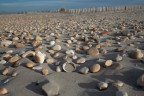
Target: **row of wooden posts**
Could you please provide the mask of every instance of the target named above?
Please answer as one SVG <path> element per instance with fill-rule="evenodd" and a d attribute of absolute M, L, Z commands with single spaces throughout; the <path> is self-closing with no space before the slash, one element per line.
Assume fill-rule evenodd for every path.
<path fill-rule="evenodd" d="M 90 8 L 86 8 L 72 9 L 68 9 L 60 10 L 60 8 L 57 12 L 71 13 L 75 14 L 86 13 L 92 13 L 101 12 L 114 11 L 119 11 L 132 10 L 139 10 L 144 9 L 144 6 L 119 6 L 115 7 L 104 7 Z"/>

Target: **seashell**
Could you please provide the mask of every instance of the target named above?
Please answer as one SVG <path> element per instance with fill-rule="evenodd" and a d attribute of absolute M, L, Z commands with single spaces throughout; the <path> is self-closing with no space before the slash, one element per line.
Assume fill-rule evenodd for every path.
<path fill-rule="evenodd" d="M 30 62 L 25 65 L 27 68 L 32 68 L 36 65 L 32 62 Z"/>
<path fill-rule="evenodd" d="M 123 57 L 122 59 L 122 55 L 121 57 L 118 53 L 116 57 L 115 56 L 115 61 L 118 62 L 118 61 L 122 61 Z"/>
<path fill-rule="evenodd" d="M 72 44 L 72 41 L 71 40 L 67 40 L 67 42 L 68 44 Z"/>
<path fill-rule="evenodd" d="M 76 62 L 76 63 L 81 64 L 86 62 L 86 59 L 84 57 L 80 57 Z"/>
<path fill-rule="evenodd" d="M 36 62 L 40 63 L 40 64 L 44 63 L 45 57 L 46 59 L 46 54 L 43 53 L 39 51 L 37 53 L 36 51 L 35 58 Z"/>
<path fill-rule="evenodd" d="M 108 88 L 108 83 L 104 82 L 100 82 L 99 84 L 98 82 L 98 88 L 100 91 L 105 90 Z"/>
<path fill-rule="evenodd" d="M 125 84 L 121 81 L 118 80 L 113 84 L 118 87 L 121 87 Z"/>
<path fill-rule="evenodd" d="M 21 43 L 17 43 L 16 46 L 16 48 L 24 48 L 25 45 Z"/>
<path fill-rule="evenodd" d="M 75 55 L 75 51 L 73 50 L 67 50 L 66 53 L 68 56 L 74 56 Z"/>
<path fill-rule="evenodd" d="M 19 56 L 13 56 L 15 57 L 11 57 L 8 61 L 10 63 L 14 63 L 18 61 L 21 57 Z"/>
<path fill-rule="evenodd" d="M 50 41 L 50 45 L 52 46 L 55 45 L 55 41 Z"/>
<path fill-rule="evenodd" d="M 25 52 L 22 56 L 23 57 L 26 58 L 24 57 L 35 56 L 36 53 L 33 51 L 29 51 Z"/>
<path fill-rule="evenodd" d="M 59 45 L 55 45 L 52 49 L 56 51 L 57 51 L 61 50 L 61 46 Z"/>
<path fill-rule="evenodd" d="M 101 68 L 99 64 L 94 64 L 94 65 L 90 67 L 90 71 L 93 73 L 99 72 Z"/>
<path fill-rule="evenodd" d="M 5 70 L 2 71 L 2 75 L 7 75 L 9 72 L 9 68 L 7 67 L 3 69 Z"/>
<path fill-rule="evenodd" d="M 56 72 L 61 72 L 62 70 L 61 66 L 57 66 L 56 68 Z"/>
<path fill-rule="evenodd" d="M 49 64 L 51 64 L 55 62 L 56 61 L 52 58 L 48 58 L 47 60 L 46 58 L 46 62 Z"/>
<path fill-rule="evenodd" d="M 14 53 L 13 52 L 13 50 L 9 50 L 5 53 L 10 54 Z"/>
<path fill-rule="evenodd" d="M 65 72 L 72 72 L 76 70 L 76 68 L 74 64 L 72 63 L 66 63 L 68 62 L 64 63 L 62 67 Z"/>
<path fill-rule="evenodd" d="M 123 91 L 117 91 L 116 94 L 116 96 L 128 96 L 128 93 Z"/>
<path fill-rule="evenodd" d="M 131 57 L 135 59 L 140 59 L 144 57 L 144 55 L 141 51 L 140 49 L 136 49 L 135 52 L 134 50 L 132 54 L 131 52 Z"/>
<path fill-rule="evenodd" d="M 89 68 L 88 67 L 84 67 L 80 69 L 79 72 L 79 73 L 83 74 L 87 74 L 89 72 Z"/>
<path fill-rule="evenodd" d="M 6 88 L 2 87 L 0 87 L 0 95 L 3 95 L 8 94 L 8 90 Z"/>
<path fill-rule="evenodd" d="M 48 69 L 44 68 L 41 69 L 43 70 L 41 70 L 43 75 L 48 75 L 49 74 Z"/>
<path fill-rule="evenodd" d="M 99 50 L 97 48 L 93 47 L 91 48 L 86 52 L 90 55 L 95 56 L 99 55 Z"/>

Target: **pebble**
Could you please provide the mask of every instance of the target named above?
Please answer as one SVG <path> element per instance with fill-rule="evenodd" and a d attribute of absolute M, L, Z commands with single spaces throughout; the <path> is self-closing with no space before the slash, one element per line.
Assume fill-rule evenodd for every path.
<path fill-rule="evenodd" d="M 72 41 L 71 40 L 67 40 L 67 42 L 68 44 L 72 44 Z"/>
<path fill-rule="evenodd" d="M 99 55 L 99 50 L 97 48 L 93 47 L 91 48 L 86 52 L 90 55 L 95 56 Z"/>
<path fill-rule="evenodd" d="M 122 61 L 123 57 L 118 54 L 117 55 L 115 58 L 116 63 L 117 62 Z"/>
<path fill-rule="evenodd" d="M 93 73 L 99 72 L 101 67 L 100 66 L 99 64 L 94 64 L 94 65 L 90 67 L 90 71 Z"/>
<path fill-rule="evenodd" d="M 7 63 L 7 61 L 5 60 L 0 60 L 0 64 L 2 64 L 2 65 Z"/>
<path fill-rule="evenodd" d="M 83 50 L 88 50 L 89 48 L 89 46 L 83 46 Z"/>
<path fill-rule="evenodd" d="M 11 57 L 8 61 L 10 63 L 14 63 L 18 61 L 21 57 L 19 56 L 15 56 Z"/>
<path fill-rule="evenodd" d="M 137 80 L 137 85 L 143 87 L 144 89 L 144 74 L 142 74 Z"/>
<path fill-rule="evenodd" d="M 18 75 L 18 73 L 15 69 L 12 73 L 12 77 L 14 77 Z"/>
<path fill-rule="evenodd" d="M 105 61 L 104 62 L 104 67 L 110 67 L 113 63 L 113 61 L 111 60 L 107 60 Z"/>
<path fill-rule="evenodd" d="M 85 63 L 86 61 L 87 60 L 83 57 L 80 57 L 76 62 L 76 63 L 81 64 Z"/>
<path fill-rule="evenodd" d="M 16 48 L 24 48 L 25 45 L 21 43 L 17 43 L 16 46 Z"/>
<path fill-rule="evenodd" d="M 32 68 L 36 65 L 32 62 L 30 62 L 25 65 L 27 68 Z"/>
<path fill-rule="evenodd" d="M 13 50 L 9 50 L 5 52 L 8 54 L 12 54 L 13 52 Z"/>
<path fill-rule="evenodd" d="M 66 53 L 68 56 L 74 56 L 75 55 L 75 51 L 73 50 L 67 50 Z"/>
<path fill-rule="evenodd" d="M 61 66 L 57 66 L 56 68 L 56 72 L 62 72 L 62 70 Z"/>
<path fill-rule="evenodd" d="M 56 61 L 52 58 L 48 58 L 47 60 L 46 58 L 46 62 L 49 64 L 51 64 L 55 62 Z"/>
<path fill-rule="evenodd" d="M 117 91 L 116 94 L 116 96 L 128 96 L 128 93 L 123 91 Z"/>
<path fill-rule="evenodd" d="M 55 41 L 50 41 L 50 45 L 52 46 L 55 45 Z"/>
<path fill-rule="evenodd" d="M 0 95 L 4 95 L 8 94 L 8 90 L 6 88 L 2 87 L 0 87 Z"/>
<path fill-rule="evenodd" d="M 19 39 L 19 37 L 15 37 L 11 40 L 16 41 L 20 40 Z"/>
<path fill-rule="evenodd" d="M 98 88 L 100 91 L 105 90 L 108 88 L 108 83 L 104 82 L 100 82 L 99 84 L 98 82 Z"/>
<path fill-rule="evenodd" d="M 2 75 L 7 75 L 9 72 L 9 68 L 7 67 L 3 69 L 5 70 L 2 71 Z"/>
<path fill-rule="evenodd" d="M 116 70 L 120 70 L 124 68 L 124 66 L 120 63 L 115 63 L 114 65 L 113 63 L 112 69 Z"/>
<path fill-rule="evenodd" d="M 55 45 L 52 49 L 56 51 L 57 51 L 61 50 L 61 46 L 59 45 Z"/>
<path fill-rule="evenodd" d="M 49 73 L 47 68 L 42 68 L 42 70 L 41 70 L 43 75 L 48 75 Z"/>
<path fill-rule="evenodd" d="M 115 86 L 120 87 L 124 86 L 124 83 L 121 81 L 117 80 L 114 84 Z"/>
<path fill-rule="evenodd" d="M 144 55 L 140 49 L 137 49 L 131 53 L 131 57 L 135 59 L 142 59 L 144 56 Z"/>
<path fill-rule="evenodd" d="M 44 63 L 46 56 L 47 55 L 39 51 L 37 52 L 36 53 L 35 58 L 36 62 L 40 63 L 40 64 Z"/>
<path fill-rule="evenodd" d="M 100 48 L 99 51 L 101 54 L 107 54 L 107 50 L 103 48 Z"/>
<path fill-rule="evenodd" d="M 0 46 L 5 47 L 7 47 L 11 45 L 12 43 L 12 41 L 8 40 L 3 40 L 2 42 L 1 40 Z"/>
<path fill-rule="evenodd" d="M 29 51 L 25 52 L 22 56 L 23 57 L 35 56 L 36 53 L 33 51 Z"/>
<path fill-rule="evenodd" d="M 39 66 L 35 66 L 31 69 L 35 70 L 39 70 L 38 71 L 42 70 L 42 66 L 38 65 Z"/>
<path fill-rule="evenodd" d="M 76 60 L 78 58 L 75 54 L 72 58 L 74 59 L 72 60 Z"/>
<path fill-rule="evenodd" d="M 89 68 L 87 67 L 82 67 L 79 71 L 79 73 L 83 74 L 87 74 L 89 72 Z"/>

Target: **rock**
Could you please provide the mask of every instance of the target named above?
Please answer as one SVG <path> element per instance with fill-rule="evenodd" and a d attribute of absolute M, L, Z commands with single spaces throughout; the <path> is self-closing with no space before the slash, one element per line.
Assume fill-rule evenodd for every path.
<path fill-rule="evenodd" d="M 89 48 L 89 46 L 83 46 L 83 50 L 88 50 Z"/>
<path fill-rule="evenodd" d="M 12 57 L 11 54 L 7 53 L 6 53 L 2 55 L 2 58 L 7 58 Z"/>
<path fill-rule="evenodd" d="M 61 72 L 62 70 L 61 66 L 57 66 L 56 68 L 56 72 Z"/>
<path fill-rule="evenodd" d="M 50 45 L 52 46 L 55 45 L 55 41 L 50 41 Z"/>
<path fill-rule="evenodd" d="M 59 86 L 56 82 L 52 81 L 54 82 L 51 81 L 50 82 L 42 86 L 42 88 L 47 95 L 48 96 L 57 96 L 59 93 Z"/>
<path fill-rule="evenodd" d="M 42 68 L 42 70 L 41 70 L 43 75 L 48 75 L 48 73 L 49 73 L 47 68 Z"/>
<path fill-rule="evenodd" d="M 121 87 L 125 84 L 121 81 L 118 80 L 113 84 L 118 87 Z"/>
<path fill-rule="evenodd" d="M 76 63 L 81 64 L 86 62 L 86 59 L 84 57 L 80 57 L 76 62 Z"/>
<path fill-rule="evenodd" d="M 101 54 L 107 54 L 107 50 L 103 48 L 100 48 L 99 51 Z"/>
<path fill-rule="evenodd" d="M 15 37 L 11 40 L 16 41 L 20 40 L 19 39 L 18 37 Z"/>
<path fill-rule="evenodd" d="M 62 56 L 62 54 L 58 52 L 54 54 L 53 57 L 54 58 L 58 58 Z"/>
<path fill-rule="evenodd" d="M 32 62 L 30 62 L 25 65 L 27 68 L 32 68 L 36 65 Z"/>
<path fill-rule="evenodd" d="M 31 69 L 35 70 L 39 70 L 38 71 L 42 70 L 42 66 L 38 65 L 39 66 L 35 66 Z"/>
<path fill-rule="evenodd" d="M 56 61 L 52 58 L 48 58 L 47 60 L 46 58 L 46 62 L 49 64 L 51 64 L 55 62 Z"/>
<path fill-rule="evenodd" d="M 12 77 L 13 77 L 17 76 L 18 73 L 15 69 L 12 73 Z"/>
<path fill-rule="evenodd" d="M 57 51 L 61 50 L 61 46 L 59 45 L 55 45 L 52 49 L 56 51 Z"/>
<path fill-rule="evenodd" d="M 3 69 L 5 70 L 2 71 L 2 75 L 7 75 L 9 72 L 9 68 L 7 67 Z"/>
<path fill-rule="evenodd" d="M 35 56 L 36 53 L 33 51 L 29 51 L 25 52 L 22 56 L 23 57 Z"/>
<path fill-rule="evenodd" d="M 44 63 L 45 57 L 46 59 L 46 54 L 43 53 L 39 51 L 37 52 L 36 53 L 35 58 L 36 62 L 40 63 L 40 64 Z"/>
<path fill-rule="evenodd" d="M 67 50 L 66 53 L 68 56 L 74 56 L 75 55 L 75 51 L 73 50 Z"/>
<path fill-rule="evenodd" d="M 116 94 L 116 96 L 128 96 L 128 93 L 126 92 L 121 91 L 117 91 Z"/>
<path fill-rule="evenodd" d="M 48 52 L 52 55 L 56 52 L 53 50 L 48 50 Z"/>
<path fill-rule="evenodd" d="M 12 41 L 8 40 L 3 40 L 2 42 L 1 40 L 0 46 L 5 47 L 7 47 L 11 45 L 12 43 Z"/>
<path fill-rule="evenodd" d="M 17 43 L 16 46 L 16 48 L 24 48 L 25 45 L 21 43 Z"/>
<path fill-rule="evenodd" d="M 140 59 L 144 57 L 144 55 L 140 49 L 137 49 L 131 53 L 131 57 L 135 59 Z"/>
<path fill-rule="evenodd" d="M 74 60 L 78 58 L 75 54 L 72 58 L 74 59 Z"/>
<path fill-rule="evenodd" d="M 144 74 L 143 74 L 138 78 L 137 82 L 137 85 L 143 87 L 144 89 Z"/>
<path fill-rule="evenodd" d="M 10 63 L 14 63 L 18 61 L 21 57 L 19 56 L 15 56 L 11 57 L 8 61 Z"/>
<path fill-rule="evenodd" d="M 0 87 L 0 95 L 4 95 L 8 94 L 8 90 L 6 88 L 2 87 Z"/>
<path fill-rule="evenodd" d="M 116 57 L 115 58 L 116 63 L 117 62 L 122 61 L 123 57 L 122 59 L 122 55 L 121 57 L 118 53 Z"/>
<path fill-rule="evenodd" d="M 100 82 L 99 84 L 98 82 L 98 88 L 100 91 L 105 90 L 108 88 L 108 83 L 104 82 Z"/>
<path fill-rule="evenodd" d="M 56 33 L 51 33 L 50 36 L 54 36 L 55 34 Z"/>
<path fill-rule="evenodd" d="M 88 67 L 84 67 L 80 69 L 79 72 L 79 73 L 83 74 L 87 74 L 89 72 L 89 68 Z"/>
<path fill-rule="evenodd" d="M 90 55 L 95 56 L 99 55 L 99 50 L 97 48 L 93 47 L 91 48 L 86 52 Z"/>
<path fill-rule="evenodd" d="M 100 60 L 102 61 L 98 60 L 99 63 L 104 67 L 110 67 L 113 63 L 113 61 L 111 60 Z"/>
<path fill-rule="evenodd" d="M 4 60 L 0 60 L 0 64 L 2 64 L 2 65 L 7 63 L 8 62 Z"/>
<path fill-rule="evenodd" d="M 13 52 L 13 50 L 9 50 L 5 52 L 8 54 L 12 54 Z"/>
<path fill-rule="evenodd" d="M 93 73 L 99 72 L 101 67 L 100 66 L 99 64 L 94 64 L 94 65 L 90 67 L 90 71 Z"/>

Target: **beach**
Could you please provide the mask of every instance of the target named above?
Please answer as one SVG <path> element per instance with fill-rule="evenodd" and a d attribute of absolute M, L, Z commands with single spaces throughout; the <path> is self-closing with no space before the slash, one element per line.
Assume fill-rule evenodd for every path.
<path fill-rule="evenodd" d="M 10 14 L 0 15 L 0 96 L 143 96 L 144 94 L 144 25 L 144 9 L 139 10 L 128 10 L 120 11 L 100 12 L 84 14 L 74 14 L 55 12 L 33 12 L 25 14 Z"/>

